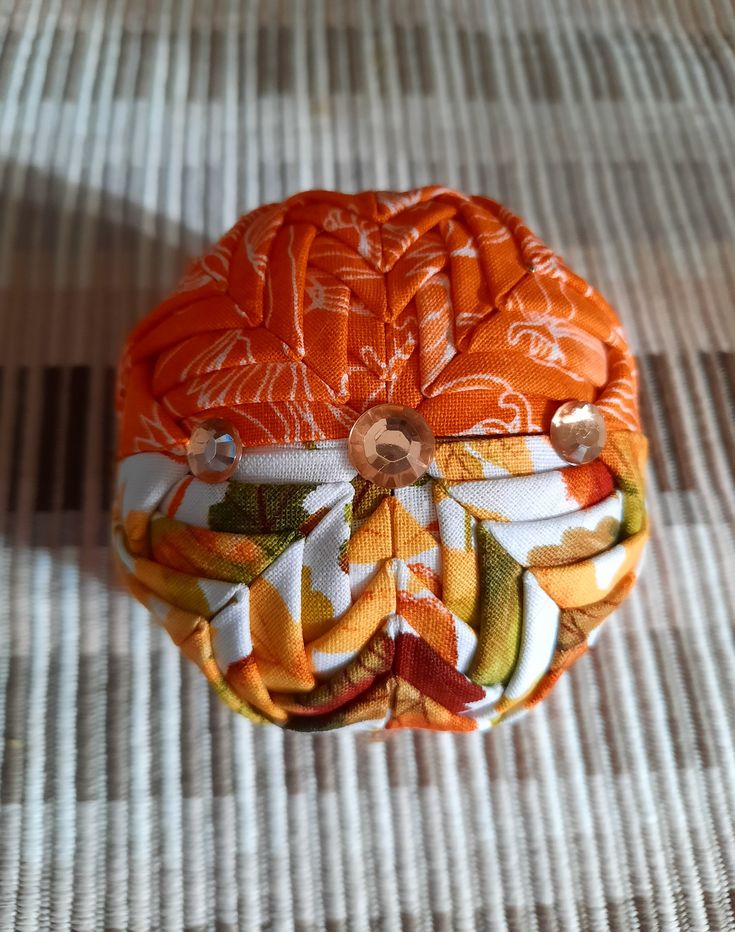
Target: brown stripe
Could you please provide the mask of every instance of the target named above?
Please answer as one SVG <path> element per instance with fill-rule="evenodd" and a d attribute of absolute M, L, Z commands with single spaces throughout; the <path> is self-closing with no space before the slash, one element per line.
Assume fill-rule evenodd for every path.
<path fill-rule="evenodd" d="M 525 93 L 521 88 L 523 77 L 522 72 L 517 66 L 512 47 L 516 39 L 514 34 L 501 33 L 494 47 L 494 53 L 498 63 L 497 67 L 502 76 L 499 80 L 499 100 L 506 96 L 517 103 L 524 101 Z"/>
<path fill-rule="evenodd" d="M 4 715 L 4 731 L 3 736 L 4 750 L 0 775 L 0 801 L 5 804 L 10 803 L 20 803 L 23 798 L 24 763 L 26 746 L 25 719 L 27 712 L 27 698 L 29 683 L 30 661 L 28 657 L 11 655 L 6 690 L 6 705 Z"/>
<path fill-rule="evenodd" d="M 556 907 L 552 904 L 544 903 L 535 903 L 535 912 L 537 928 L 546 932 L 565 932 L 559 921 L 559 918 Z"/>
<path fill-rule="evenodd" d="M 703 887 L 702 895 L 705 911 L 707 918 L 707 930 L 715 930 L 719 928 L 727 928 L 721 921 L 723 913 L 723 901 L 727 901 L 727 894 L 721 894 L 720 891 L 714 891 Z M 729 905 L 731 912 L 731 918 L 735 918 L 735 900 L 734 891 L 730 890 Z"/>
<path fill-rule="evenodd" d="M 587 94 L 585 88 L 584 61 L 586 44 L 583 35 L 578 36 L 570 30 L 558 32 L 557 37 L 562 59 L 566 62 L 574 62 L 574 67 L 566 67 L 566 80 L 569 96 L 576 101 L 582 98 Z"/>
<path fill-rule="evenodd" d="M 460 71 L 462 78 L 462 88 L 464 96 L 470 100 L 475 100 L 480 96 L 478 87 L 475 80 L 472 56 L 472 45 L 473 35 L 467 29 L 459 28 L 456 33 L 456 38 L 459 51 L 459 61 Z"/>
<path fill-rule="evenodd" d="M 506 904 L 504 908 L 504 917 L 507 923 L 508 932 L 526 932 L 534 926 L 531 916 L 533 911 L 533 907 L 518 906 L 510 904 Z M 593 927 L 583 922 L 579 928 L 586 929 Z M 582 909 L 584 904 L 579 904 Z"/>
<path fill-rule="evenodd" d="M 732 420 L 735 421 L 735 352 L 729 351 L 727 352 L 718 352 L 717 355 L 718 364 L 724 373 L 728 399 L 728 408 L 733 416 Z"/>
<path fill-rule="evenodd" d="M 80 510 L 83 502 L 83 491 L 85 476 L 85 459 L 89 408 L 90 370 L 88 366 L 74 366 L 71 370 L 68 400 L 68 412 L 65 427 L 65 453 L 62 507 L 68 510 Z"/>
<path fill-rule="evenodd" d="M 129 771 L 130 758 L 129 745 L 129 712 L 131 693 L 131 664 L 129 656 L 112 653 L 107 656 L 107 698 L 105 731 L 106 767 L 106 798 L 110 801 L 121 801 L 128 799 L 130 778 Z M 139 753 L 145 753 L 143 748 Z"/>
<path fill-rule="evenodd" d="M 417 786 L 422 787 L 432 787 L 437 785 L 437 775 L 436 770 L 437 762 L 435 752 L 435 743 L 432 732 L 418 731 L 413 734 L 413 756 L 415 757 Z M 411 748 L 406 748 L 406 752 L 411 752 Z"/>
<path fill-rule="evenodd" d="M 731 103 L 735 101 L 735 76 L 732 65 L 734 49 L 731 41 L 728 49 L 728 34 L 722 34 L 715 36 L 703 31 L 700 35 L 690 36 L 690 41 L 699 56 L 700 63 L 705 71 L 713 98 L 718 101 L 725 100 Z"/>
<path fill-rule="evenodd" d="M 523 59 L 527 72 L 533 95 L 551 102 L 558 102 L 562 97 L 560 80 L 556 57 L 550 47 L 549 38 L 544 32 L 535 31 L 528 34 L 521 34 L 520 38 L 523 51 Z"/>
<path fill-rule="evenodd" d="M 56 510 L 57 503 L 66 511 L 79 511 L 83 505 L 88 427 L 91 410 L 90 401 L 91 367 L 82 365 L 69 367 L 51 366 L 38 371 L 42 382 L 41 407 L 37 429 L 42 442 L 39 443 L 35 502 L 35 512 L 46 513 Z M 29 423 L 27 404 L 29 369 L 22 366 L 16 373 L 16 388 L 12 430 L 8 432 L 13 438 L 9 469 L 7 512 L 15 510 L 23 464 L 24 435 Z M 111 474 L 114 468 L 115 420 L 113 407 L 114 371 L 111 367 L 105 373 L 105 388 L 101 411 L 95 413 L 99 418 L 104 467 L 102 478 L 102 511 L 109 511 L 111 491 Z M 66 394 L 65 414 L 62 418 L 62 400 Z M 59 503 L 56 494 L 58 488 L 61 494 Z M 3 373 L 0 369 L 0 388 Z"/>
<path fill-rule="evenodd" d="M 445 912 L 432 911 L 431 915 L 433 932 L 455 932 L 454 919 L 452 914 Z M 420 928 L 420 924 L 417 923 L 417 928 Z"/>
<path fill-rule="evenodd" d="M 664 41 L 663 37 L 657 32 L 651 32 L 648 39 L 651 49 L 651 57 L 659 66 L 659 70 L 662 74 L 662 80 L 667 92 L 668 99 L 674 101 L 682 100 L 683 94 L 680 80 L 681 70 L 681 61 L 678 57 L 675 64 L 670 53 L 671 44 Z"/>
<path fill-rule="evenodd" d="M 661 491 L 688 490 L 696 487 L 693 470 L 689 456 L 688 445 L 679 413 L 680 400 L 677 395 L 671 374 L 669 360 L 661 354 L 647 354 L 639 358 L 641 374 L 641 408 L 646 432 L 649 439 L 651 456 Z M 654 406 L 659 407 L 662 415 L 660 420 L 653 414 Z"/>
<path fill-rule="evenodd" d="M 344 919 L 326 918 L 325 921 L 325 928 L 326 932 L 348 932 L 351 926 Z"/>
<path fill-rule="evenodd" d="M 112 366 L 105 370 L 102 411 L 98 413 L 99 419 L 99 437 L 101 444 L 100 501 L 100 509 L 103 514 L 110 513 L 115 465 L 116 417 L 114 407 L 115 385 L 115 371 Z"/>
<path fill-rule="evenodd" d="M 77 104 L 81 88 L 81 83 L 86 57 L 86 46 L 89 40 L 87 33 L 76 29 L 73 35 L 73 45 L 71 53 L 67 60 L 67 66 L 62 93 L 64 100 Z M 68 39 L 68 32 L 66 38 Z"/>
<path fill-rule="evenodd" d="M 347 47 L 347 57 L 349 69 L 350 87 L 351 93 L 355 95 L 361 94 L 365 92 L 365 70 L 363 48 L 360 31 L 353 27 L 348 27 L 345 31 Z"/>
<path fill-rule="evenodd" d="M 334 740 L 332 734 L 315 734 L 312 740 L 317 791 L 321 793 L 333 792 L 337 788 L 336 771 L 336 761 Z"/>
<path fill-rule="evenodd" d="M 547 93 L 541 73 L 541 64 L 539 60 L 538 53 L 534 39 L 534 34 L 523 31 L 519 31 L 513 38 L 519 49 L 520 53 L 517 60 L 520 65 L 519 78 L 532 100 L 547 100 Z"/>
<path fill-rule="evenodd" d="M 656 100 L 661 100 L 665 97 L 663 85 L 655 67 L 654 56 L 650 47 L 650 35 L 644 35 L 638 30 L 632 30 L 629 42 L 625 42 L 624 46 L 630 57 L 639 62 L 644 71 L 643 79 L 647 88 L 653 95 Z"/>
<path fill-rule="evenodd" d="M 302 779 L 302 774 L 304 770 L 304 761 L 303 746 L 300 741 L 302 734 L 286 731 L 283 736 L 283 754 L 284 776 L 287 792 L 293 795 L 306 792 L 306 788 Z"/>
<path fill-rule="evenodd" d="M 615 101 L 623 99 L 625 95 L 623 84 L 619 70 L 620 66 L 613 44 L 613 39 L 605 34 L 592 32 L 589 36 L 593 54 L 603 73 L 602 88 L 604 88 L 599 97 Z"/>
<path fill-rule="evenodd" d="M 150 30 L 146 29 L 134 37 L 134 42 L 138 47 L 135 65 L 135 71 L 134 86 L 132 91 L 133 97 L 143 101 L 149 99 L 153 90 L 153 76 L 156 53 L 157 35 Z"/>
<path fill-rule="evenodd" d="M 53 33 L 50 52 L 48 57 L 42 93 L 43 100 L 53 99 L 57 103 L 59 89 L 63 80 L 62 63 L 64 50 L 69 40 L 69 34 L 67 30 L 56 28 Z"/>
<path fill-rule="evenodd" d="M 216 28 L 207 32 L 208 42 L 209 68 L 207 90 L 207 100 L 212 102 L 224 99 L 226 89 L 226 76 L 227 46 L 230 37 L 223 31 Z"/>
<path fill-rule="evenodd" d="M 655 892 L 653 896 L 647 897 L 642 895 L 634 896 L 630 902 L 632 911 L 638 923 L 637 927 L 643 932 L 648 932 L 648 930 L 657 930 L 661 929 L 660 914 Z M 628 925 L 620 932 L 629 932 L 630 929 L 635 926 Z"/>
<path fill-rule="evenodd" d="M 328 26 L 325 31 L 325 40 L 327 60 L 327 69 L 330 94 L 338 94 L 344 90 L 340 64 L 340 57 L 341 31 L 333 26 Z"/>
<path fill-rule="evenodd" d="M 60 401 L 62 386 L 62 370 L 58 365 L 42 369 L 42 391 L 41 414 L 37 429 L 39 433 L 38 458 L 36 477 L 37 482 L 35 508 L 36 512 L 47 512 L 53 510 L 56 478 L 59 472 L 60 408 Z"/>
<path fill-rule="evenodd" d="M 667 457 L 663 448 L 654 413 L 653 402 L 657 394 L 655 387 L 649 384 L 651 377 L 648 372 L 648 357 L 642 356 L 638 359 L 640 374 L 639 399 L 642 424 L 644 432 L 648 438 L 649 450 L 649 455 L 655 475 L 657 484 L 660 491 L 670 491 L 672 487 L 669 481 L 669 471 L 667 465 Z"/>
<path fill-rule="evenodd" d="M 498 79 L 495 70 L 496 57 L 494 53 L 489 35 L 484 32 L 477 32 L 475 36 L 479 74 L 479 83 L 481 96 L 488 101 L 496 101 L 499 97 Z"/>
<path fill-rule="evenodd" d="M 587 32 L 577 31 L 575 35 L 577 45 L 581 55 L 577 57 L 577 61 L 583 66 L 592 96 L 595 100 L 601 100 L 606 98 L 608 94 L 608 87 L 600 67 L 605 60 L 599 55 L 592 36 L 588 36 Z"/>
<path fill-rule="evenodd" d="M 204 46 L 206 39 L 206 35 L 202 30 L 196 29 L 192 29 L 189 35 L 189 60 L 190 66 L 188 70 L 187 101 L 192 102 L 203 98 L 199 84 L 199 76 L 201 69 L 203 60 L 206 53 Z"/>
<path fill-rule="evenodd" d="M 420 85 L 419 90 L 426 95 L 432 95 L 436 91 L 434 76 L 433 56 L 428 31 L 425 25 L 419 24 L 413 28 L 414 42 L 417 55 L 417 68 Z"/>
<path fill-rule="evenodd" d="M 423 923 L 421 917 L 405 912 L 401 912 L 400 917 L 400 926 L 401 932 L 418 932 L 422 929 Z M 383 932 L 389 932 L 389 926 L 383 921 L 378 920 L 376 928 Z"/>
<path fill-rule="evenodd" d="M 305 48 L 306 70 L 308 84 L 308 88 L 310 95 L 315 96 L 321 92 L 322 88 L 317 82 L 317 51 L 318 47 L 317 32 L 313 26 L 309 26 L 306 31 L 305 36 Z"/>
<path fill-rule="evenodd" d="M 12 76 L 15 63 L 20 42 L 21 32 L 17 29 L 11 27 L 11 23 L 6 19 L 4 30 L 4 39 L 0 47 L 0 100 L 6 99 L 9 82 Z"/>
<path fill-rule="evenodd" d="M 283 95 L 292 93 L 294 88 L 294 50 L 295 46 L 293 29 L 282 26 L 276 30 L 277 54 L 277 88 L 279 93 Z"/>
<path fill-rule="evenodd" d="M 710 418 L 715 422 L 716 430 L 701 431 L 700 442 L 704 443 L 704 447 L 708 462 L 710 480 L 717 483 L 718 491 L 723 500 L 728 493 L 732 497 L 732 488 L 724 490 L 716 478 L 715 457 L 712 447 L 713 442 L 723 447 L 724 459 L 729 465 L 731 474 L 735 475 L 735 429 L 733 428 L 734 412 L 728 409 L 726 392 L 721 379 L 715 354 L 703 352 L 698 355 L 699 364 L 705 376 L 710 398 L 696 399 L 696 410 L 700 417 Z M 687 354 L 684 358 L 684 364 L 687 370 L 687 380 L 689 385 L 694 385 L 693 370 L 695 364 Z"/>
<path fill-rule="evenodd" d="M 682 400 L 678 395 L 671 372 L 671 360 L 662 354 L 654 354 L 650 357 L 659 390 L 658 401 L 662 405 L 671 442 L 671 447 L 678 480 L 677 487 L 682 490 L 691 490 L 697 487 L 689 449 L 689 441 L 685 432 L 685 428 L 679 413 L 682 406 Z"/>
<path fill-rule="evenodd" d="M 412 741 L 412 737 L 396 734 L 385 741 L 385 757 L 389 784 L 393 788 L 404 787 L 411 784 L 411 779 L 406 770 L 405 759 L 405 744 Z"/>
<path fill-rule="evenodd" d="M 160 652 L 154 648 L 155 634 L 149 641 L 150 655 L 148 675 L 148 685 L 149 691 L 148 702 L 150 709 L 146 722 L 147 732 L 142 730 L 141 737 L 145 739 L 146 749 L 145 753 L 149 755 L 150 764 L 149 775 L 149 791 L 152 799 L 163 799 L 164 788 L 162 767 L 160 763 L 164 742 L 168 736 L 163 734 L 164 724 L 163 717 L 160 713 L 162 694 L 171 688 L 165 680 L 160 660 Z M 134 656 L 131 660 L 131 678 L 136 661 Z M 132 748 L 131 753 L 138 755 L 142 752 L 137 748 Z"/>
<path fill-rule="evenodd" d="M 607 925 L 606 928 L 612 932 L 629 932 L 633 927 L 633 914 L 634 910 L 627 900 L 623 901 L 616 901 L 606 900 Z"/>
<path fill-rule="evenodd" d="M 26 409 L 28 390 L 29 373 L 27 365 L 18 369 L 16 373 L 16 384 L 15 405 L 13 418 L 12 439 L 8 488 L 7 510 L 10 515 L 15 512 L 19 492 L 20 476 L 23 449 L 25 445 L 26 417 Z"/>
<path fill-rule="evenodd" d="M 401 25 L 395 25 L 394 29 L 398 76 L 400 81 L 401 89 L 404 94 L 408 94 L 415 93 L 417 89 L 414 82 L 412 71 L 410 66 L 411 54 L 409 43 L 409 37 L 407 29 Z"/>

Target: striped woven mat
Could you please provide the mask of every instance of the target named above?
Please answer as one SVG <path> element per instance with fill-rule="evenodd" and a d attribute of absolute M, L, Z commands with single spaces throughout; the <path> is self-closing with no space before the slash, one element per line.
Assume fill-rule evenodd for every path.
<path fill-rule="evenodd" d="M 735 9 L 729 0 L 421 0 L 217 0 L 0 0 L 0 533 L 0 930 L 324 930 L 733 930 L 735 926 L 735 636 Z M 436 181 L 498 198 L 519 214 L 616 305 L 640 362 L 645 422 L 651 440 L 650 503 L 654 532 L 642 581 L 596 645 L 536 712 L 492 734 L 398 733 L 380 741 L 351 734 L 303 735 L 250 726 L 217 702 L 200 676 L 111 579 L 107 542 L 113 429 L 110 397 L 114 362 L 126 329 L 172 285 L 184 263 L 248 209 L 303 188 L 404 188 Z"/>

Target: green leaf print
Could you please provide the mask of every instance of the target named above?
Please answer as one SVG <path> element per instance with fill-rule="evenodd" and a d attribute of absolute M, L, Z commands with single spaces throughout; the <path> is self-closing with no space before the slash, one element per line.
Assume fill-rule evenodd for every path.
<path fill-rule="evenodd" d="M 211 506 L 208 513 L 208 525 L 212 530 L 243 534 L 276 533 L 287 531 L 306 532 L 312 515 L 304 506 L 305 499 L 316 487 L 316 483 L 294 484 L 252 484 L 230 481 L 223 501 Z"/>

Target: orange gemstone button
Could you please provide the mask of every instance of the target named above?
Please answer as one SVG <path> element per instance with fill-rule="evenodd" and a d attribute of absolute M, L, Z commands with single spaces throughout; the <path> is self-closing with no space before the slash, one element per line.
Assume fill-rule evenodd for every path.
<path fill-rule="evenodd" d="M 378 485 L 389 488 L 400 488 L 411 484 L 425 474 L 434 456 L 435 440 L 432 432 L 422 415 L 414 409 L 394 404 L 380 404 L 366 410 L 353 424 L 348 441 L 348 449 L 350 460 L 362 477 Z"/>
<path fill-rule="evenodd" d="M 556 411 L 551 421 L 550 436 L 553 447 L 562 458 L 575 465 L 581 465 L 591 462 L 599 456 L 606 442 L 606 429 L 604 420 L 598 408 L 591 404 L 571 400 L 562 404 Z"/>
<path fill-rule="evenodd" d="M 242 445 L 238 432 L 229 422 L 219 419 L 209 419 L 195 427 L 187 443 L 186 451 L 190 470 L 195 477 L 207 483 L 217 483 L 226 481 L 234 472 L 241 457 Z"/>

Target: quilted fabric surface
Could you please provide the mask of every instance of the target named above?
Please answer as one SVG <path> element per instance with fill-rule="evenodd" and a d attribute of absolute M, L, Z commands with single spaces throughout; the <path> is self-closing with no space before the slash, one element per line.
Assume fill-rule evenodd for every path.
<path fill-rule="evenodd" d="M 187 274 L 177 289 L 133 330 L 121 359 L 118 388 L 120 419 L 118 493 L 114 509 L 115 550 L 129 587 L 203 671 L 229 705 L 251 719 L 306 729 L 408 727 L 463 731 L 487 726 L 536 703 L 586 649 L 589 637 L 630 591 L 648 531 L 643 493 L 646 441 L 640 432 L 635 365 L 615 315 L 602 298 L 506 209 L 489 200 L 434 186 L 406 192 L 307 192 L 245 215 Z M 427 476 L 393 492 L 361 479 L 347 456 L 345 436 L 361 412 L 380 402 L 400 405 L 423 414 L 439 443 Z M 225 419 L 248 446 L 233 476 L 212 486 L 189 471 L 185 447 L 191 430 L 210 418 Z M 549 421 L 561 402 L 594 402 L 608 437 L 599 459 L 574 467 L 556 453 L 549 439 Z"/>

